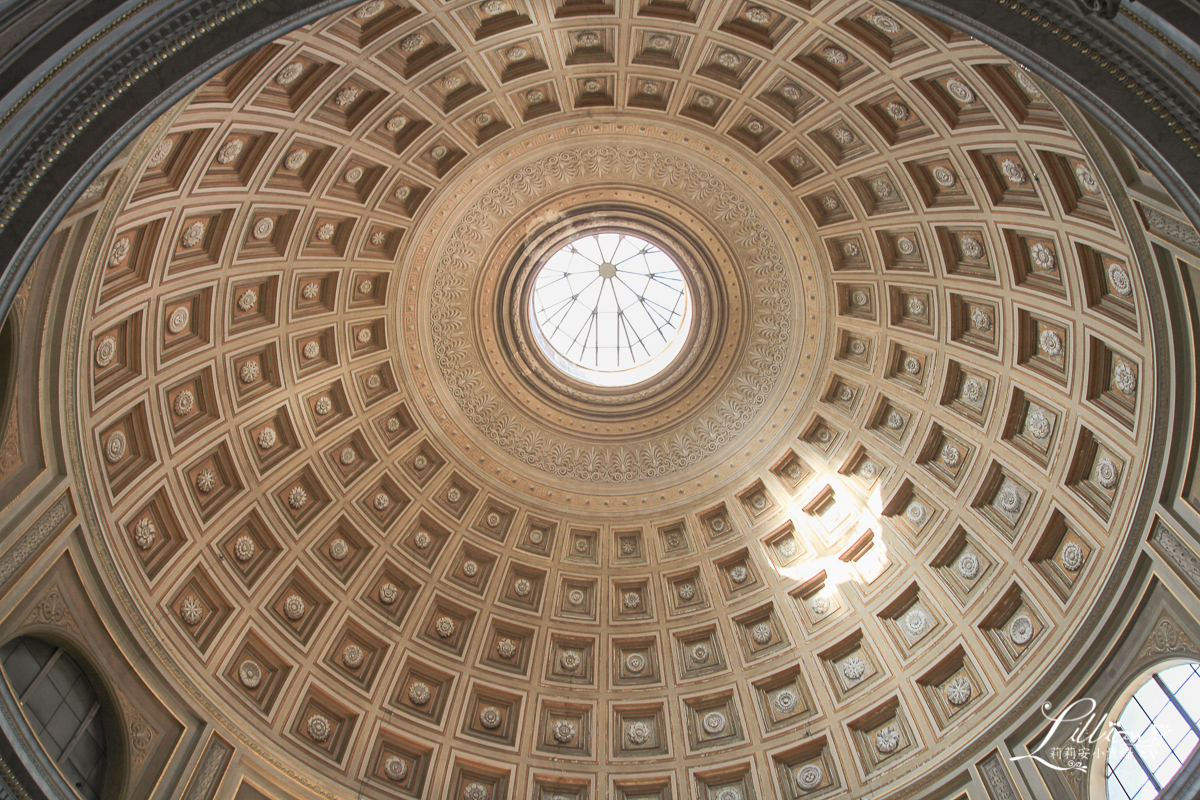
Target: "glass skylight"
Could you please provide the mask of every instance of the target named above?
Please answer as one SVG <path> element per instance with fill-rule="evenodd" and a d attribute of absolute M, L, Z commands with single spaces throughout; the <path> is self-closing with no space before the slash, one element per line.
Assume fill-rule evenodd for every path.
<path fill-rule="evenodd" d="M 648 241 L 623 233 L 596 233 L 570 242 L 548 259 L 536 277 L 531 302 L 533 328 L 541 350 L 560 369 L 577 378 L 599 386 L 623 386 L 641 382 L 660 372 L 673 360 L 685 342 L 690 321 L 688 289 L 683 275 L 669 256 Z"/>

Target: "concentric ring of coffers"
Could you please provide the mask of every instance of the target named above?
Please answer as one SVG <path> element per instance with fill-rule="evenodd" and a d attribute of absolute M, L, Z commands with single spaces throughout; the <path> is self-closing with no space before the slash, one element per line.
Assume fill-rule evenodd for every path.
<path fill-rule="evenodd" d="M 205 87 L 175 121 L 150 131 L 129 168 L 90 202 L 113 201 L 114 219 L 90 243 L 90 282 L 76 309 L 78 472 L 85 475 L 110 548 L 141 614 L 211 707 L 229 715 L 263 756 L 338 781 L 441 781 L 448 794 L 496 794 L 513 757 L 611 783 L 687 765 L 712 793 L 786 784 L 819 796 L 882 780 L 895 764 L 948 764 L 949 749 L 1021 702 L 1036 664 L 1054 664 L 1112 566 L 1143 475 L 1153 373 L 1150 295 L 1117 221 L 1119 193 L 1036 81 L 980 45 L 952 40 L 898 8 L 881 28 L 878 10 L 822 6 L 804 34 L 769 57 L 733 32 L 636 19 L 629 31 L 555 18 L 553 48 L 520 25 L 478 42 L 456 33 L 471 5 L 398 21 L 386 1 L 369 16 L 349 10 L 281 41 L 282 49 Z M 776 248 L 794 286 L 789 363 L 752 441 L 693 470 L 632 471 L 618 492 L 588 471 L 548 477 L 501 447 L 512 431 L 462 411 L 438 360 L 463 326 L 480 332 L 478 361 L 495 376 L 511 356 L 496 350 L 510 303 L 495 304 L 534 232 L 597 204 L 600 190 L 664 236 L 702 240 L 677 262 L 710 277 L 712 315 L 729 314 L 733 363 L 754 325 L 749 247 Z M 551 175 L 562 191 L 487 215 L 513 220 L 480 243 L 468 281 L 439 279 L 440 261 L 456 233 L 482 235 L 490 188 Z M 589 136 L 602 136 L 615 164 L 680 166 L 671 177 L 555 178 L 546 161 L 590 149 Z M 499 81 L 488 60 L 521 48 L 550 67 Z M 456 49 L 403 78 L 402 41 Z M 708 398 L 738 382 L 717 349 L 698 380 L 729 370 L 696 394 Z M 565 413 L 544 422 L 580 438 L 610 436 L 613 420 L 572 428 Z M 652 83 L 669 93 L 664 109 L 633 103 Z M 612 67 L 567 59 L 581 47 L 612 54 Z M 611 96 L 616 112 L 579 105 L 571 95 Z M 472 83 L 485 89 L 455 107 L 445 99 Z M 526 119 L 527 106 L 554 98 L 556 112 Z M 795 11 L 764 9 L 772 23 L 795 21 Z M 396 26 L 371 42 L 363 32 L 383 21 Z M 776 744 L 814 730 L 798 750 Z M 665 59 L 633 63 L 650 49 Z"/>

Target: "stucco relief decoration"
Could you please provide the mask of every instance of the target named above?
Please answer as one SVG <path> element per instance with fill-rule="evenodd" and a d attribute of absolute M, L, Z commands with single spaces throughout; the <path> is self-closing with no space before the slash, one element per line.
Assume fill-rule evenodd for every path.
<path fill-rule="evenodd" d="M 358 669 L 364 662 L 364 653 L 362 649 L 356 645 L 352 644 L 345 647 L 342 654 L 342 660 L 344 665 L 350 669 Z"/>
<path fill-rule="evenodd" d="M 181 601 L 178 611 L 181 620 L 189 627 L 193 627 L 199 624 L 204 618 L 204 607 L 197 595 L 191 594 L 186 597 Z"/>
<path fill-rule="evenodd" d="M 897 750 L 900 739 L 899 734 L 894 727 L 886 726 L 877 732 L 875 738 L 875 746 L 877 751 L 882 754 L 889 754 Z"/>
<path fill-rule="evenodd" d="M 599 146 L 569 149 L 541 159 L 505 177 L 466 210 L 443 248 L 434 270 L 430 320 L 438 368 L 461 411 L 488 440 L 524 465 L 545 473 L 591 483 L 625 483 L 654 479 L 697 464 L 719 450 L 758 416 L 778 382 L 793 338 L 792 279 L 788 264 L 769 227 L 745 198 L 723 179 L 681 157 L 635 147 Z M 554 437 L 493 390 L 471 340 L 472 283 L 488 244 L 505 224 L 541 198 L 561 188 L 600 180 L 652 186 L 686 199 L 738 245 L 755 310 L 748 346 L 730 387 L 682 425 L 662 438 L 630 441 L 622 447 L 606 447 Z"/>
<path fill-rule="evenodd" d="M 847 63 L 848 59 L 847 53 L 842 49 L 832 46 L 828 46 L 822 50 L 821 56 L 830 64 L 834 66 L 841 66 Z"/>
<path fill-rule="evenodd" d="M 771 21 L 771 13 L 762 7 L 754 6 L 749 6 L 745 12 L 745 18 L 750 22 L 759 26 L 767 26 Z"/>
<path fill-rule="evenodd" d="M 277 74 L 275 79 L 278 84 L 282 86 L 287 86 L 295 82 L 303 72 L 304 68 L 303 64 L 299 62 L 292 62 L 287 65 Z"/>
<path fill-rule="evenodd" d="M 975 98 L 974 91 L 966 84 L 962 81 L 956 78 L 951 78 L 945 85 L 947 91 L 954 99 L 963 105 L 968 105 L 974 102 Z"/>
<path fill-rule="evenodd" d="M 1023 508 L 1025 503 L 1025 499 L 1015 485 L 1008 483 L 1002 485 L 994 500 L 995 507 L 1011 519 L 1020 513 Z"/>
<path fill-rule="evenodd" d="M 1181 540 L 1176 534 L 1161 524 L 1154 533 L 1153 541 L 1171 563 L 1195 586 L 1200 586 L 1200 559 Z"/>
<path fill-rule="evenodd" d="M 219 738 L 214 736 L 206 747 L 204 754 L 185 795 L 182 800 L 208 800 L 215 794 L 215 790 L 220 779 L 224 774 L 232 748 Z"/>
<path fill-rule="evenodd" d="M 1136 393 L 1137 385 L 1137 373 L 1126 361 L 1118 360 L 1113 369 L 1113 385 L 1119 392 L 1127 397 L 1131 397 Z"/>
<path fill-rule="evenodd" d="M 204 235 L 206 227 L 203 221 L 195 221 L 188 226 L 181 237 L 180 243 L 183 248 L 191 248 L 199 245 Z"/>
<path fill-rule="evenodd" d="M 114 337 L 106 336 L 101 339 L 96 348 L 95 353 L 95 359 L 97 366 L 103 368 L 111 364 L 116 353 L 116 341 Z"/>
<path fill-rule="evenodd" d="M 260 448 L 264 450 L 269 450 L 276 444 L 277 438 L 276 431 L 270 427 L 265 427 L 260 432 L 257 438 L 257 443 Z"/>
<path fill-rule="evenodd" d="M 1049 437 L 1051 430 L 1050 422 L 1045 413 L 1037 409 L 1032 409 L 1028 414 L 1025 421 L 1026 430 L 1036 439 L 1040 440 L 1044 440 Z"/>
<path fill-rule="evenodd" d="M 1064 568 L 1070 572 L 1077 572 L 1082 567 L 1084 555 L 1081 546 L 1075 542 L 1070 542 L 1063 546 L 1061 554 L 1061 561 Z"/>
<path fill-rule="evenodd" d="M 905 628 L 910 635 L 914 637 L 920 637 L 926 632 L 929 623 L 928 616 L 922 608 L 914 607 L 907 612 L 904 618 L 904 624 Z"/>
<path fill-rule="evenodd" d="M 941 186 L 945 188 L 953 188 L 957 183 L 957 176 L 952 170 L 944 166 L 938 166 L 933 168 L 932 175 L 935 181 Z"/>
<path fill-rule="evenodd" d="M 166 161 L 173 149 L 174 142 L 170 139 L 163 139 L 155 146 L 147 160 L 147 167 L 151 169 L 159 167 Z"/>
<path fill-rule="evenodd" d="M 497 729 L 502 724 L 503 718 L 501 711 L 492 705 L 482 708 L 479 714 L 480 723 L 487 729 L 492 730 Z"/>
<path fill-rule="evenodd" d="M 397 782 L 403 781 L 408 776 L 408 764 L 402 759 L 395 756 L 389 756 L 384 763 L 384 773 L 389 780 Z"/>
<path fill-rule="evenodd" d="M 1111 490 L 1116 486 L 1119 476 L 1119 470 L 1110 458 L 1105 457 L 1098 460 L 1095 467 L 1095 478 L 1102 488 Z"/>
<path fill-rule="evenodd" d="M 118 431 L 111 434 L 108 438 L 105 445 L 104 452 L 105 459 L 111 464 L 118 464 L 125 456 L 127 447 L 125 435 L 122 432 Z"/>
<path fill-rule="evenodd" d="M 236 160 L 243 150 L 244 142 L 239 138 L 231 138 L 224 143 L 217 153 L 216 160 L 221 164 L 225 165 L 230 164 Z"/>
<path fill-rule="evenodd" d="M 959 675 L 949 681 L 945 686 L 944 693 L 947 700 L 951 705 L 958 706 L 965 705 L 971 698 L 973 690 L 969 679 L 962 675 Z"/>
<path fill-rule="evenodd" d="M 651 733 L 649 725 L 641 721 L 636 721 L 627 728 L 627 736 L 630 742 L 635 745 L 644 745 L 649 741 Z"/>
<path fill-rule="evenodd" d="M 1141 657 L 1154 657 L 1184 653 L 1194 656 L 1198 654 L 1197 648 L 1191 641 L 1179 628 L 1173 620 L 1166 616 L 1162 616 L 1155 624 L 1140 653 Z"/>
<path fill-rule="evenodd" d="M 823 616 L 829 612 L 831 607 L 831 603 L 827 596 L 822 595 L 818 595 L 810 601 L 809 606 L 814 615 L 819 617 Z"/>
<path fill-rule="evenodd" d="M 1022 614 L 1014 618 L 1010 624 L 1008 632 L 1010 638 L 1013 643 L 1019 646 L 1029 642 L 1033 636 L 1034 632 L 1034 627 L 1030 618 L 1026 615 Z"/>
<path fill-rule="evenodd" d="M 286 617 L 290 620 L 297 621 L 303 618 L 306 611 L 306 605 L 303 599 L 297 595 L 293 594 L 287 597 L 284 603 L 283 608 Z"/>
<path fill-rule="evenodd" d="M 1044 271 L 1054 271 L 1057 267 L 1057 258 L 1052 248 L 1045 244 L 1041 243 L 1035 243 L 1031 249 L 1030 253 L 1033 260 L 1037 267 Z"/>
<path fill-rule="evenodd" d="M 385 605 L 391 605 L 395 603 L 398 598 L 398 588 L 392 582 L 386 582 L 379 587 L 378 596 L 381 602 Z"/>
<path fill-rule="evenodd" d="M 1020 162 L 1010 159 L 1005 159 L 1000 165 L 1001 171 L 1008 182 L 1014 185 L 1024 185 L 1028 180 L 1024 166 Z"/>
<path fill-rule="evenodd" d="M 302 487 L 296 486 L 291 489 L 288 494 L 288 505 L 295 510 L 300 510 L 308 503 L 308 496 L 306 491 Z"/>
<path fill-rule="evenodd" d="M 142 550 L 148 550 L 154 543 L 156 539 L 156 527 L 153 521 L 147 517 L 143 517 L 136 522 L 134 530 L 134 541 L 138 548 Z"/>
<path fill-rule="evenodd" d="M 261 684 L 262 676 L 262 670 L 260 666 L 257 662 L 250 660 L 245 660 L 240 665 L 238 669 L 238 674 L 239 680 L 245 688 L 252 690 L 256 689 Z"/>
<path fill-rule="evenodd" d="M 62 628 L 78 636 L 80 635 L 79 629 L 58 587 L 54 586 L 51 590 L 27 617 L 25 622 L 26 626 L 35 625 L 47 625 Z"/>
<path fill-rule="evenodd" d="M 411 702 L 418 706 L 424 705 L 430 701 L 432 694 L 429 686 L 422 682 L 413 682 L 409 688 L 408 695 Z"/>
<path fill-rule="evenodd" d="M 742 57 L 731 51 L 724 51 L 718 56 L 717 61 L 720 66 L 729 70 L 735 70 L 741 65 Z"/>
<path fill-rule="evenodd" d="M 796 781 L 797 785 L 802 791 L 809 792 L 818 788 L 821 784 L 824 778 L 823 771 L 820 766 L 813 764 L 802 766 L 796 773 Z"/>
<path fill-rule="evenodd" d="M 308 718 L 306 725 L 306 731 L 309 737 L 315 742 L 322 743 L 328 739 L 332 731 L 332 726 L 329 720 L 322 715 L 314 714 Z"/>
<path fill-rule="evenodd" d="M 841 670 L 845 679 L 849 681 L 858 681 L 865 675 L 867 667 L 865 661 L 859 656 L 855 654 L 848 657 L 842 663 Z"/>
<path fill-rule="evenodd" d="M 190 321 L 190 313 L 186 307 L 178 307 L 171 312 L 167 319 L 167 327 L 169 332 L 173 334 L 180 334 L 186 329 Z"/>
<path fill-rule="evenodd" d="M 559 720 L 553 726 L 552 730 L 554 738 L 559 744 L 568 744 L 576 738 L 577 730 L 576 725 L 567 720 Z"/>
<path fill-rule="evenodd" d="M 1081 164 L 1075 168 L 1075 173 L 1081 187 L 1092 195 L 1099 196 L 1103 194 L 1102 188 L 1092 172 L 1085 165 Z"/>
<path fill-rule="evenodd" d="M 779 713 L 784 715 L 788 715 L 792 713 L 798 708 L 799 704 L 798 697 L 795 691 L 785 688 L 777 692 L 772 699 L 772 704 Z"/>
<path fill-rule="evenodd" d="M 977 260 L 983 257 L 984 253 L 984 249 L 982 244 L 977 238 L 970 236 L 962 236 L 959 241 L 959 245 L 963 255 L 972 260 Z"/>
<path fill-rule="evenodd" d="M 284 166 L 288 171 L 296 171 L 300 170 L 307 160 L 308 155 L 307 151 L 300 149 L 294 149 L 285 157 Z"/>
<path fill-rule="evenodd" d="M 150 751 L 158 734 L 154 727 L 148 723 L 135 706 L 126 696 L 119 691 L 115 693 L 124 719 L 126 723 L 131 754 L 132 767 L 135 774 L 144 762 Z"/>
<path fill-rule="evenodd" d="M 183 417 L 188 415 L 195 407 L 195 398 L 193 393 L 189 390 L 183 390 L 176 396 L 172 406 L 174 413 L 178 416 Z"/>
<path fill-rule="evenodd" d="M 1114 262 L 1108 265 L 1107 270 L 1108 279 L 1115 293 L 1122 297 L 1130 297 L 1133 293 L 1132 283 L 1128 273 L 1121 265 Z"/>
<path fill-rule="evenodd" d="M 108 266 L 119 266 L 125 263 L 125 259 L 130 257 L 130 248 L 133 246 L 129 236 L 121 236 L 119 239 L 113 242 L 113 248 L 108 253 Z"/>

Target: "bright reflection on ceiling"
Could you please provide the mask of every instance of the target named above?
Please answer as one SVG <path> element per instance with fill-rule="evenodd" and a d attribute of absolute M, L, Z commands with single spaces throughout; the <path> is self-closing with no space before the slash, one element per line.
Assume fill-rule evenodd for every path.
<path fill-rule="evenodd" d="M 806 582 L 819 573 L 825 571 L 824 588 L 808 598 L 810 601 L 831 591 L 834 587 L 852 582 L 869 585 L 890 566 L 887 545 L 883 538 L 883 499 L 878 487 L 865 499 L 857 495 L 839 481 L 827 479 L 823 482 L 818 480 L 813 483 L 818 486 L 831 485 L 835 490 L 835 503 L 824 510 L 829 518 L 836 519 L 837 541 L 844 547 L 857 540 L 869 531 L 873 533 L 869 547 L 850 563 L 834 555 L 813 559 L 801 559 L 789 565 L 773 565 L 777 574 L 799 584 Z M 788 510 L 797 537 L 819 540 L 823 548 L 829 544 L 828 538 L 820 533 L 821 524 L 816 517 L 805 510 L 802 502 L 796 502 Z"/>

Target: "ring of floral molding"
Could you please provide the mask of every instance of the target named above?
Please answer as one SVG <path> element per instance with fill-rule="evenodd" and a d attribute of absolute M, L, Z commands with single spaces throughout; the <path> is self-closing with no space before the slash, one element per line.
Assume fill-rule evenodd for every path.
<path fill-rule="evenodd" d="M 824 336 L 806 336 L 804 328 L 814 323 L 821 293 L 800 295 L 798 288 L 816 275 L 804 245 L 805 229 L 791 216 L 767 214 L 772 192 L 765 186 L 752 187 L 719 165 L 720 150 L 698 158 L 694 151 L 715 149 L 697 142 L 681 147 L 676 132 L 640 125 L 624 145 L 563 148 L 559 131 L 534 138 L 528 163 L 511 165 L 511 153 L 502 154 L 459 183 L 460 189 L 429 210 L 427 229 L 415 240 L 414 276 L 401 302 L 405 349 L 414 365 L 439 378 L 419 390 L 430 410 L 454 409 L 455 422 L 482 433 L 485 468 L 494 465 L 528 476 L 531 469 L 549 483 L 617 484 L 624 483 L 645 490 L 645 482 L 704 471 L 709 461 L 768 422 L 786 388 L 808 389 L 807 372 L 794 370 L 803 352 L 810 359 L 824 344 Z M 540 419 L 494 387 L 491 367 L 476 349 L 475 331 L 463 322 L 472 318 L 478 301 L 474 275 L 488 272 L 490 260 L 501 258 L 505 237 L 518 239 L 525 230 L 508 224 L 558 191 L 605 187 L 606 193 L 623 184 L 669 196 L 700 197 L 691 209 L 708 216 L 714 229 L 728 240 L 746 243 L 736 260 L 744 284 L 740 292 L 759 312 L 750 319 L 748 336 L 721 388 L 657 435 L 643 435 L 618 449 L 570 432 L 546 436 L 544 413 Z M 739 377 L 757 374 L 755 392 L 738 392 Z M 655 136 L 655 147 L 640 144 L 634 136 Z"/>

